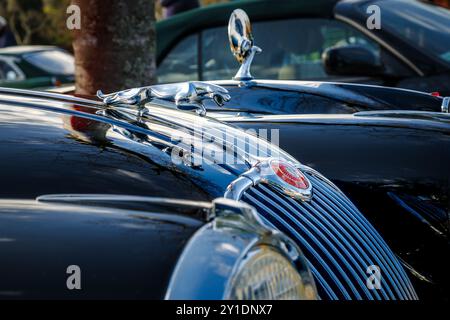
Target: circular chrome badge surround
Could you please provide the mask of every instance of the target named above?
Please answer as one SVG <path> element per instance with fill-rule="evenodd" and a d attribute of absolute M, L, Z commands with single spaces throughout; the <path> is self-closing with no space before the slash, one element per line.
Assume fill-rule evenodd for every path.
<path fill-rule="evenodd" d="M 264 172 L 263 181 L 279 191 L 295 199 L 306 201 L 310 200 L 312 196 L 312 185 L 308 178 L 294 165 L 287 161 L 279 159 L 269 159 L 266 169 Z"/>

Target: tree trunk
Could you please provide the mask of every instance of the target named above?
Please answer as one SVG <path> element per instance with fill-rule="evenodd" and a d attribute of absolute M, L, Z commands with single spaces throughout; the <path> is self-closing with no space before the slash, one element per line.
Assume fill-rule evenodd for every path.
<path fill-rule="evenodd" d="M 155 33 L 154 0 L 114 0 L 110 1 L 100 0 L 72 0 L 72 4 L 78 5 L 81 10 L 81 30 L 74 30 L 74 40 L 73 44 L 76 64 L 76 93 L 85 95 L 94 94 L 100 89 L 107 93 L 128 88 L 154 84 L 155 76 Z"/>

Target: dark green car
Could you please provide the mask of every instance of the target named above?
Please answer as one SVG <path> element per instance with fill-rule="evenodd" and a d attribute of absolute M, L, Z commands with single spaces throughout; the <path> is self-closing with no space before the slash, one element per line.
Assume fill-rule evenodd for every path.
<path fill-rule="evenodd" d="M 444 95 L 450 95 L 450 11 L 415 0 L 285 0 L 281 1 L 267 0 L 230 1 L 231 2 L 194 9 L 157 23 L 157 46 L 158 82 L 162 83 L 195 80 L 231 79 L 239 66 L 230 53 L 227 28 L 229 18 L 232 11 L 240 7 L 247 13 L 252 23 L 256 46 L 263 48 L 263 52 L 255 56 L 252 66 L 252 75 L 257 79 L 355 82 L 407 88 L 428 92 L 438 91 Z M 369 27 L 370 18 L 377 7 L 381 10 L 380 29 Z"/>
<path fill-rule="evenodd" d="M 73 83 L 74 79 L 74 59 L 72 55 L 65 51 L 57 47 L 51 46 L 15 46 L 0 49 L 0 87 L 24 88 L 35 89 L 59 86 L 66 83 Z"/>

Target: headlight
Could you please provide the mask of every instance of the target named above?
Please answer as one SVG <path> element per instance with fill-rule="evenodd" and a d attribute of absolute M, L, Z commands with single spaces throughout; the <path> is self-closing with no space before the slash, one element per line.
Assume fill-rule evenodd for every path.
<path fill-rule="evenodd" d="M 315 287 L 308 274 L 301 275 L 290 261 L 281 254 L 267 246 L 261 246 L 252 250 L 240 264 L 236 272 L 231 281 L 225 298 L 233 300 L 311 300 L 316 298 L 316 292 Z"/>
<path fill-rule="evenodd" d="M 310 300 L 318 298 L 314 280 L 301 251 L 296 244 L 282 233 L 270 228 L 262 221 L 254 208 L 244 203 L 222 198 L 213 200 L 213 206 L 209 214 L 213 219 L 197 231 L 191 238 L 182 253 L 173 272 L 166 292 L 165 299 L 176 300 L 217 300 L 228 299 L 243 300 L 268 299 L 278 300 L 285 299 Z"/>

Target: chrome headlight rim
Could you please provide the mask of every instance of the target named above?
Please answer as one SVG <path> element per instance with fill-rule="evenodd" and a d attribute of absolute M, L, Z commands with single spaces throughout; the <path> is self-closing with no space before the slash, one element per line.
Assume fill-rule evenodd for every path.
<path fill-rule="evenodd" d="M 311 286 L 316 294 L 314 280 L 299 248 L 294 242 L 282 233 L 264 224 L 254 208 L 244 203 L 222 198 L 213 201 L 212 212 L 208 219 L 210 222 L 201 227 L 190 239 L 181 254 L 173 272 L 165 296 L 165 300 L 223 300 L 227 298 L 228 291 L 234 278 L 242 268 L 247 258 L 255 251 L 263 246 L 269 248 L 278 254 L 293 267 L 307 286 Z"/>

